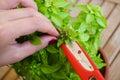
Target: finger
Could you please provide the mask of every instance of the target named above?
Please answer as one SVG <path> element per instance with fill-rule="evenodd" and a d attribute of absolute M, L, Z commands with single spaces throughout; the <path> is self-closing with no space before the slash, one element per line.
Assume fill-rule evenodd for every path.
<path fill-rule="evenodd" d="M 28 8 L 26 7 L 33 8 L 36 10 L 38 10 L 36 3 L 35 4 L 34 0 L 21 0 L 21 4 L 25 7 Z"/>
<path fill-rule="evenodd" d="M 23 18 L 30 17 L 34 16 L 38 14 L 38 12 L 32 8 L 20 8 L 22 9 L 17 9 L 5 10 L 0 12 L 0 23 L 4 23 L 10 21 L 19 19 Z"/>
<path fill-rule="evenodd" d="M 25 43 L 21 45 L 21 44 L 16 45 L 12 45 L 10 48 L 10 50 L 7 50 L 6 53 L 2 54 L 0 54 L 0 65 L 5 65 L 17 62 L 25 58 L 26 57 L 31 55 L 37 51 L 44 48 L 45 47 L 46 47 L 51 40 L 56 39 L 55 37 L 51 36 L 43 36 L 40 38 L 42 42 L 42 44 L 37 46 L 33 45 L 29 42 L 25 42 Z"/>
<path fill-rule="evenodd" d="M 11 40 L 19 37 L 25 35 L 30 34 L 36 31 L 37 31 L 50 34 L 51 35 L 57 36 L 60 34 L 58 32 L 48 19 L 44 18 L 42 17 L 44 16 L 40 16 L 38 17 L 34 17 L 26 18 L 14 21 L 9 22 L 5 24 L 0 25 L 3 27 L 0 27 L 0 35 L 5 41 L 6 39 L 8 43 L 8 40 Z"/>
<path fill-rule="evenodd" d="M 21 4 L 25 7 L 34 8 L 36 11 L 37 9 L 37 7 L 34 1 L 35 0 L 0 0 L 0 9 L 3 10 L 7 9 L 5 10 L 15 8 L 20 4 Z"/>

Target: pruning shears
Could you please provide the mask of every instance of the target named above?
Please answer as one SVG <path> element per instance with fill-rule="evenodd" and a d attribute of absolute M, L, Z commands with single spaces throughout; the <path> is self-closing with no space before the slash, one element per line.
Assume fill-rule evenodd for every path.
<path fill-rule="evenodd" d="M 82 80 L 105 80 L 101 73 L 100 73 L 98 69 L 92 60 L 81 45 L 77 42 L 75 41 L 71 41 L 70 43 L 66 44 L 62 44 L 61 47 L 64 53 L 71 64 L 76 73 L 77 73 Z"/>

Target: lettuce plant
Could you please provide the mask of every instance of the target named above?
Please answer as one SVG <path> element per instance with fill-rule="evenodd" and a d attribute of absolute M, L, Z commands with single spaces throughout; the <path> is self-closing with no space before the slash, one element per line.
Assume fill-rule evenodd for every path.
<path fill-rule="evenodd" d="M 86 5 L 81 5 L 74 7 L 76 8 L 82 11 L 81 12 L 74 20 L 72 17 L 69 13 L 70 10 L 75 9 L 65 0 L 35 0 L 36 3 L 40 12 L 45 16 L 51 20 L 51 21 L 59 32 L 60 32 L 60 36 L 56 37 L 58 38 L 58 42 L 48 46 L 32 55 L 17 63 L 13 64 L 13 66 L 18 74 L 24 78 L 26 80 L 80 80 L 80 79 L 71 66 L 60 47 L 62 43 L 68 43 L 72 40 L 78 41 L 84 48 L 93 60 L 99 69 L 106 65 L 100 57 L 100 54 L 97 55 L 98 51 L 98 47 L 99 48 L 101 43 L 100 36 L 102 32 L 107 25 L 106 20 L 102 14 L 102 12 L 99 6 L 94 6 L 90 4 Z M 34 45 L 42 44 L 38 37 L 44 33 L 35 32 L 35 33 L 25 36 L 22 37 L 16 40 L 19 42 L 22 42 L 26 40 L 30 40 L 30 42 Z M 76 0 L 70 0 L 74 3 L 75 3 Z"/>

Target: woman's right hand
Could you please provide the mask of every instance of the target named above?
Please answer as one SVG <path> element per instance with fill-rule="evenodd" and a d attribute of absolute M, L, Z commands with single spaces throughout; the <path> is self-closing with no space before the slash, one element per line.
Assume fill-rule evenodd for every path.
<path fill-rule="evenodd" d="M 54 39 L 56 40 L 56 37 L 54 37 L 59 35 L 59 34 L 52 24 L 47 18 L 37 11 L 37 7 L 33 0 L 0 0 L 0 65 L 5 65 L 14 63 L 19 61 L 23 59 L 28 56 L 32 55 L 35 52 L 47 46 L 50 41 Z M 15 40 L 17 40 L 15 39 L 21 36 L 30 34 L 36 31 L 43 32 L 43 33 L 47 33 L 50 35 L 41 36 L 42 44 L 40 45 L 35 46 L 33 45 L 28 41 L 22 44 L 18 44 Z M 15 8 L 20 4 L 25 7 L 24 8 L 18 9 Z"/>

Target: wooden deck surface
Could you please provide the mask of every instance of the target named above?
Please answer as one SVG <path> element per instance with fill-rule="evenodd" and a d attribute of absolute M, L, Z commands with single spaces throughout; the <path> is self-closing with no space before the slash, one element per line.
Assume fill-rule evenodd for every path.
<path fill-rule="evenodd" d="M 120 0 L 77 0 L 77 1 L 76 5 L 81 4 L 86 4 L 91 3 L 89 4 L 97 5 L 101 6 L 104 15 L 107 19 L 108 24 L 108 28 L 105 30 L 104 31 L 101 37 L 102 41 L 103 42 L 101 46 L 104 50 L 105 54 L 106 54 L 109 62 L 109 67 L 110 65 L 108 80 L 120 80 L 120 73 L 119 69 L 120 65 L 119 60 L 120 62 Z M 0 80 L 18 80 L 20 79 L 17 79 L 17 76 L 12 68 L 8 67 L 9 66 L 5 66 L 0 68 Z M 76 10 L 73 11 L 69 13 L 71 13 L 75 18 L 80 11 Z"/>

